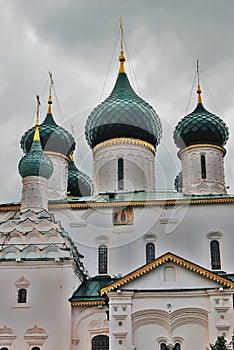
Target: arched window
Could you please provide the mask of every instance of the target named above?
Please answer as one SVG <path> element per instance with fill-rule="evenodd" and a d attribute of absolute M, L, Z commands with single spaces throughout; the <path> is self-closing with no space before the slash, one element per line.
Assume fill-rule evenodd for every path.
<path fill-rule="evenodd" d="M 163 343 L 161 343 L 160 346 L 160 350 L 168 350 L 167 346 Z"/>
<path fill-rule="evenodd" d="M 221 269 L 221 265 L 220 252 L 219 242 L 217 240 L 213 240 L 210 242 L 210 246 L 211 262 L 211 266 L 213 270 L 217 270 Z"/>
<path fill-rule="evenodd" d="M 118 190 L 123 190 L 124 188 L 124 162 L 123 158 L 119 158 L 118 161 Z"/>
<path fill-rule="evenodd" d="M 107 260 L 108 250 L 106 245 L 100 245 L 98 249 L 98 268 L 99 274 L 107 274 Z"/>
<path fill-rule="evenodd" d="M 155 244 L 153 243 L 147 243 L 146 246 L 146 262 L 147 264 L 153 261 L 154 259 L 155 261 Z"/>
<path fill-rule="evenodd" d="M 174 350 L 181 350 L 181 345 L 178 343 L 176 343 L 173 349 Z"/>
<path fill-rule="evenodd" d="M 18 291 L 18 303 L 26 303 L 27 301 L 27 290 L 24 288 L 20 288 Z"/>
<path fill-rule="evenodd" d="M 30 350 L 40 350 L 40 348 L 36 346 L 37 347 L 34 347 Z"/>
<path fill-rule="evenodd" d="M 1 349 L 0 347 L 0 350 L 10 350 L 6 347 L 2 347 Z"/>
<path fill-rule="evenodd" d="M 202 179 L 206 179 L 206 162 L 205 155 L 201 155 L 201 175 Z"/>
<path fill-rule="evenodd" d="M 97 335 L 99 336 L 95 336 L 92 340 L 92 350 L 109 350 L 109 337 L 104 335 Z"/>

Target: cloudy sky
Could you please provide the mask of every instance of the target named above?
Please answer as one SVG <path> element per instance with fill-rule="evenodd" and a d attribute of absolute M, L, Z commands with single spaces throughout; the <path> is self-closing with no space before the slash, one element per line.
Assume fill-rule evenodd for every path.
<path fill-rule="evenodd" d="M 118 0 L 54 0 L 46 1 L 0 0 L 0 41 L 1 47 L 0 62 L 0 95 L 1 117 L 0 140 L 1 151 L 0 156 L 1 165 L 0 172 L 1 179 L 0 202 L 19 201 L 21 194 L 21 179 L 18 174 L 17 166 L 22 154 L 20 147 L 20 139 L 24 132 L 35 123 L 35 94 L 41 95 L 41 121 L 46 113 L 48 92 L 48 73 L 50 69 L 53 73 L 55 88 L 53 110 L 56 121 L 70 131 L 73 126 L 77 146 L 75 160 L 76 164 L 91 175 L 92 171 L 92 154 L 85 141 L 84 134 L 85 120 L 94 107 L 110 93 L 116 78 L 118 68 L 119 42 L 114 53 L 119 30 L 119 17 L 123 17 L 124 31 L 128 61 L 125 66 L 129 76 L 137 77 L 131 82 L 137 92 L 154 107 L 162 120 L 163 128 L 163 138 L 157 152 L 157 188 L 173 188 L 174 177 L 178 173 L 180 165 L 177 159 L 177 149 L 173 142 L 173 130 L 179 120 L 196 106 L 196 94 L 193 85 L 196 68 L 196 60 L 199 59 L 203 80 L 202 84 L 204 106 L 222 117 L 229 127 L 230 133 L 225 160 L 226 176 L 226 185 L 230 187 L 230 193 L 234 192 L 234 49 L 233 41 L 234 33 L 234 0 Z"/>

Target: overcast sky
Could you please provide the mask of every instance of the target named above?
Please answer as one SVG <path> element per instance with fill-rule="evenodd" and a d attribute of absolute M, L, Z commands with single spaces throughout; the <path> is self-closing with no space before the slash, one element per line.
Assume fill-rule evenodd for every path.
<path fill-rule="evenodd" d="M 173 142 L 173 130 L 180 119 L 185 115 L 189 101 L 188 113 L 197 105 L 195 87 L 189 100 L 196 70 L 196 59 L 200 60 L 201 72 L 205 79 L 201 84 L 205 108 L 221 116 L 228 126 L 230 133 L 225 160 L 226 185 L 230 186 L 229 193 L 234 192 L 234 51 L 234 0 L 131 0 L 54 0 L 46 1 L 0 0 L 0 40 L 1 48 L 0 61 L 0 94 L 1 118 L 0 141 L 1 149 L 0 158 L 1 164 L 0 173 L 1 179 L 0 202 L 18 201 L 21 197 L 21 179 L 18 173 L 18 163 L 23 154 L 20 148 L 20 138 L 27 129 L 35 124 L 35 94 L 41 95 L 41 121 L 47 110 L 48 84 L 48 71 L 52 71 L 54 79 L 56 96 L 54 95 L 53 113 L 56 121 L 70 131 L 73 125 L 77 147 L 75 158 L 76 165 L 91 176 L 92 172 L 92 154 L 84 139 L 84 130 L 85 120 L 94 107 L 110 93 L 116 78 L 118 68 L 119 42 L 113 57 L 113 52 L 119 30 L 119 19 L 122 15 L 128 56 L 130 56 L 137 85 L 132 84 L 141 97 L 153 106 L 161 118 L 163 126 L 163 138 L 157 150 L 157 188 L 173 188 L 174 178 L 181 168 L 177 156 L 177 149 Z M 205 82 L 215 105 L 211 105 Z M 129 59 L 125 66 L 130 79 Z"/>

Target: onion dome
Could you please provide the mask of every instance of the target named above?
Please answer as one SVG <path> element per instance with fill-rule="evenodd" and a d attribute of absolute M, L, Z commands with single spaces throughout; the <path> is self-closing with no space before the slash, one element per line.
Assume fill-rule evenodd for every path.
<path fill-rule="evenodd" d="M 139 139 L 148 143 L 155 147 L 160 142 L 161 134 L 161 123 L 159 118 L 154 109 L 145 101 L 137 95 L 131 86 L 124 68 L 125 57 L 122 49 L 119 58 L 120 64 L 119 73 L 114 88 L 109 97 L 100 104 L 92 111 L 87 120 L 85 128 L 85 133 L 86 139 L 90 147 L 93 148 L 98 144 L 107 140 L 117 138 L 130 138 Z"/>
<path fill-rule="evenodd" d="M 51 152 L 59 153 L 66 156 L 70 156 L 73 152 L 75 148 L 75 143 L 74 139 L 70 133 L 62 127 L 61 127 L 55 123 L 51 110 L 52 100 L 51 95 L 51 91 L 48 101 L 48 109 L 47 114 L 44 120 L 40 126 L 40 135 L 41 145 L 44 151 Z M 21 139 L 21 147 L 25 153 L 28 153 L 31 147 L 35 130 L 35 126 L 24 133 Z"/>
<path fill-rule="evenodd" d="M 223 147 L 226 143 L 228 139 L 229 135 L 228 127 L 227 126 L 222 119 L 210 112 L 205 109 L 202 103 L 200 86 L 198 83 L 198 90 L 197 88 L 198 98 L 198 102 L 197 106 L 194 111 L 183 118 L 178 124 L 175 129 L 174 134 L 174 141 L 178 148 L 183 148 L 191 145 L 200 144 L 212 144 Z"/>
<path fill-rule="evenodd" d="M 18 166 L 19 172 L 22 178 L 24 178 L 28 176 L 38 176 L 43 177 L 47 179 L 49 179 L 52 174 L 53 170 L 53 165 L 49 157 L 44 153 L 42 148 L 41 145 L 39 136 L 38 117 L 37 118 L 33 141 L 30 149 L 26 155 L 21 159 Z"/>
<path fill-rule="evenodd" d="M 73 158 L 71 155 L 71 160 L 68 166 L 68 186 L 67 188 L 68 196 L 78 197 L 82 197 L 89 196 L 92 194 L 92 180 L 86 174 L 79 170 L 78 169 L 74 163 Z"/>

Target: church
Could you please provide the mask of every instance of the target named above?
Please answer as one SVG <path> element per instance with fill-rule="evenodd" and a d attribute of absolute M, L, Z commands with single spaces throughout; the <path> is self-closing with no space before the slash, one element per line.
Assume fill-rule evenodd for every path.
<path fill-rule="evenodd" d="M 87 118 L 85 129 L 85 137 L 93 156 L 93 173 L 92 178 L 82 172 L 74 161 L 75 141 L 72 135 L 56 122 L 52 109 L 52 76 L 50 82 L 47 114 L 40 123 L 40 100 L 38 96 L 35 126 L 25 132 L 20 142 L 23 153 L 18 165 L 18 170 L 22 180 L 22 201 L 0 205 L 0 350 L 146 350 L 204 350 L 220 336 L 224 336 L 230 349 L 234 328 L 234 313 L 233 220 L 234 196 L 228 194 L 225 182 L 225 146 L 229 137 L 229 130 L 222 118 L 207 110 L 203 103 L 198 70 L 197 99 L 197 104 L 189 114 L 182 116 L 175 127 L 173 136 L 182 170 L 175 179 L 175 191 L 158 191 L 155 180 L 157 149 L 163 132 L 160 118 L 152 106 L 136 94 L 129 81 L 126 71 L 121 26 L 121 39 L 118 74 L 112 91 L 106 99 L 95 108 Z"/>

